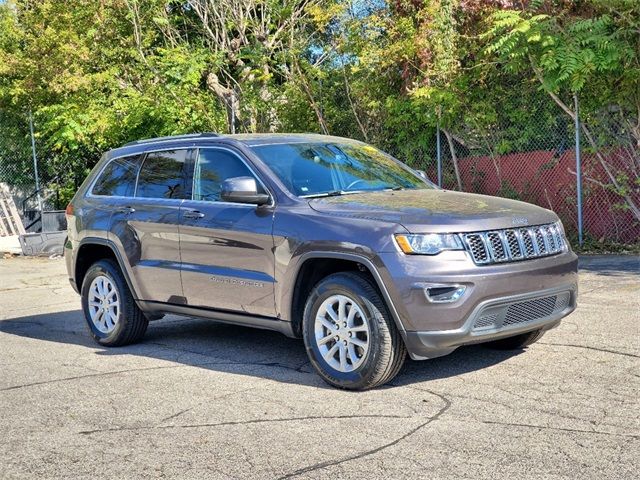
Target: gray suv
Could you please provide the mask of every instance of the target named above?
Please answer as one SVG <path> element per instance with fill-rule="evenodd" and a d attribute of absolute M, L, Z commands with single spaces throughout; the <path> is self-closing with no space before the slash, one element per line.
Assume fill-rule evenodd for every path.
<path fill-rule="evenodd" d="M 327 383 L 345 389 L 367 389 L 389 382 L 400 370 L 407 354 L 416 361 L 445 355 L 462 345 L 484 342 L 501 349 L 520 349 L 534 342 L 576 308 L 577 258 L 568 245 L 561 222 L 552 211 L 517 201 L 438 189 L 421 174 L 372 146 L 348 139 L 317 135 L 232 135 L 198 134 L 137 141 L 105 153 L 67 208 L 68 236 L 64 253 L 71 284 L 82 297 L 82 306 L 91 335 L 102 346 L 121 346 L 141 340 L 150 321 L 171 313 L 278 331 L 290 337 L 302 337 L 312 365 Z"/>

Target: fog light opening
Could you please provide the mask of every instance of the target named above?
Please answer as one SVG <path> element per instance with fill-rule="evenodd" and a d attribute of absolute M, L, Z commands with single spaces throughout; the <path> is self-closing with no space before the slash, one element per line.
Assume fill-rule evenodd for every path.
<path fill-rule="evenodd" d="M 464 294 L 466 290 L 466 286 L 462 285 L 438 285 L 425 288 L 425 294 L 428 301 L 432 303 L 450 303 L 459 300 Z"/>

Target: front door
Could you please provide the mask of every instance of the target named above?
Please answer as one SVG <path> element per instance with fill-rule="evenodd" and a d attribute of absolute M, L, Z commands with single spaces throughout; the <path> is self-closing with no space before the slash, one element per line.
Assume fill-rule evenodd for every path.
<path fill-rule="evenodd" d="M 269 206 L 258 207 L 254 205 L 224 202 L 220 197 L 222 181 L 229 178 L 248 176 L 254 177 L 260 186 L 260 181 L 237 152 L 221 147 L 206 147 L 198 150 L 195 156 L 192 199 L 184 201 L 181 211 L 180 239 L 183 291 L 189 305 L 266 316 L 275 316 L 274 297 L 274 263 L 272 229 L 273 221 L 273 208 Z"/>
<path fill-rule="evenodd" d="M 168 303 L 184 303 L 180 272 L 179 230 L 180 208 L 184 198 L 190 195 L 189 168 L 188 155 L 190 151 L 186 149 L 178 149 L 148 153 L 141 166 L 134 197 L 121 200 L 121 204 L 112 216 L 111 232 L 126 253 L 139 299 L 148 301 Z"/>

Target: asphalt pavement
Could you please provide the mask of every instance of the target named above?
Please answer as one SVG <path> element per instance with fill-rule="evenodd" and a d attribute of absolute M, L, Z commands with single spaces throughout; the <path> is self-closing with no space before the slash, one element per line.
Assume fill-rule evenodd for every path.
<path fill-rule="evenodd" d="M 362 393 L 340 391 L 326 386 L 309 366 L 302 342 L 275 333 L 173 316 L 152 323 L 142 344 L 108 350 L 93 344 L 86 332 L 78 295 L 69 287 L 62 259 L 15 258 L 0 260 L 0 478 L 229 478 L 248 479 L 307 478 L 371 479 L 376 478 L 488 478 L 611 479 L 638 478 L 640 469 L 640 256 L 606 256 L 581 258 L 579 308 L 532 347 L 518 352 L 493 351 L 481 346 L 463 347 L 447 357 L 423 362 L 409 361 L 391 385 Z"/>

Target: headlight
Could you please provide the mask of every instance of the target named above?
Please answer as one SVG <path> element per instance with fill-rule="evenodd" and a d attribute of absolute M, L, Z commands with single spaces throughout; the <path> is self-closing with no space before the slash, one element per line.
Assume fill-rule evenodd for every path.
<path fill-rule="evenodd" d="M 405 254 L 416 254 L 435 255 L 445 250 L 464 250 L 463 244 L 457 234 L 409 234 L 407 235 L 396 235 L 395 238 L 398 245 Z"/>

